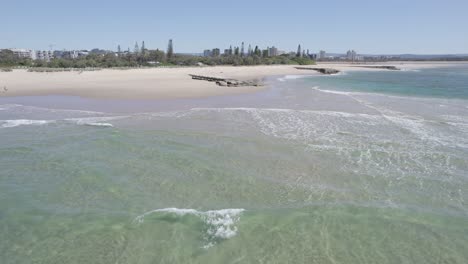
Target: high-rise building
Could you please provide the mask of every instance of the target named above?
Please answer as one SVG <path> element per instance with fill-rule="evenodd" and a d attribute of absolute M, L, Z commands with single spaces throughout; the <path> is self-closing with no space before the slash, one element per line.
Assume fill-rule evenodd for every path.
<path fill-rule="evenodd" d="M 298 48 L 296 54 L 297 57 L 301 57 L 302 53 L 301 45 L 298 45 Z"/>
<path fill-rule="evenodd" d="M 353 50 L 349 50 L 348 49 L 347 54 L 346 56 L 347 60 L 351 61 L 355 61 L 357 57 L 357 53 Z"/>
<path fill-rule="evenodd" d="M 208 49 L 206 50 L 204 50 L 203 55 L 205 57 L 211 57 L 212 55 L 212 51 Z"/>
<path fill-rule="evenodd" d="M 203 55 L 205 57 L 217 57 L 221 55 L 221 52 L 219 48 L 215 48 L 211 50 L 208 50 L 210 49 L 204 50 Z M 225 55 L 227 51 L 228 52 L 230 51 L 226 50 L 225 50 Z"/>
<path fill-rule="evenodd" d="M 322 50 L 320 50 L 318 55 L 317 58 L 318 59 L 322 60 L 326 58 L 326 52 Z"/>
<path fill-rule="evenodd" d="M 211 52 L 213 57 L 217 57 L 220 56 L 220 49 L 218 48 L 216 48 L 211 51 L 213 52 Z"/>
<path fill-rule="evenodd" d="M 278 54 L 278 50 L 277 48 L 273 46 L 274 47 L 269 48 L 269 56 L 274 57 L 280 55 Z"/>
<path fill-rule="evenodd" d="M 170 39 L 168 45 L 167 53 L 167 57 L 170 58 L 174 55 L 173 41 L 174 40 Z"/>

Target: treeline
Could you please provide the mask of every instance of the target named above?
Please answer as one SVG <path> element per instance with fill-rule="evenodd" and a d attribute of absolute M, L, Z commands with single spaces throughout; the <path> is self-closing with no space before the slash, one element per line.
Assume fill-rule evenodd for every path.
<path fill-rule="evenodd" d="M 0 50 L 0 66 L 3 67 L 22 66 L 31 66 L 32 64 L 32 60 L 27 58 L 19 58 L 16 56 L 14 54 L 11 50 Z"/>
<path fill-rule="evenodd" d="M 315 61 L 305 57 L 292 57 L 287 54 L 273 57 L 253 55 L 249 56 L 238 56 L 234 55 L 230 56 L 206 57 L 182 56 L 178 60 L 184 65 L 194 65 L 199 62 L 208 65 L 232 65 L 236 66 L 247 65 L 273 65 L 278 64 L 308 65 L 315 64 Z"/>
<path fill-rule="evenodd" d="M 92 54 L 78 58 L 73 59 L 63 58 L 52 58 L 49 62 L 42 60 L 33 60 L 25 58 L 18 58 L 9 50 L 0 50 L 0 67 L 13 67 L 17 66 L 32 67 L 67 68 L 101 68 L 155 66 L 194 66 L 202 64 L 207 65 L 233 65 L 237 66 L 244 65 L 261 65 L 284 64 L 292 64 L 307 65 L 316 63 L 312 60 L 304 57 L 292 57 L 288 55 L 284 55 L 272 57 L 260 56 L 256 54 L 248 56 L 233 55 L 229 56 L 205 57 L 189 55 L 175 54 L 168 56 L 162 51 L 158 50 L 148 50 L 138 53 L 122 53 Z"/>

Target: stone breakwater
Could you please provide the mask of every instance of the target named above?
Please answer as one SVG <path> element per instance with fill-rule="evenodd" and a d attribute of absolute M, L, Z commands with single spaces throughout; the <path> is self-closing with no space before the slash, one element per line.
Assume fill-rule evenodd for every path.
<path fill-rule="evenodd" d="M 379 69 L 394 70 L 401 70 L 395 66 L 354 66 L 352 67 L 368 68 Z"/>
<path fill-rule="evenodd" d="M 319 68 L 301 67 L 295 67 L 296 69 L 301 70 L 313 70 L 319 72 L 323 74 L 336 74 L 340 72 L 340 71 L 335 69 L 329 68 Z"/>
<path fill-rule="evenodd" d="M 207 76 L 188 74 L 195 80 L 202 80 L 210 82 L 214 82 L 219 86 L 231 87 L 252 86 L 262 86 L 265 85 L 261 82 L 257 80 L 252 80 L 242 81 L 234 79 L 220 78 Z"/>

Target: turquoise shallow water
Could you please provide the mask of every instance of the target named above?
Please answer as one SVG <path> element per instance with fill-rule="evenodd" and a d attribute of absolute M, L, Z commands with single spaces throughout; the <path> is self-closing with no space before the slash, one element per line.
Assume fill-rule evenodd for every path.
<path fill-rule="evenodd" d="M 195 101 L 177 110 L 124 113 L 58 110 L 50 108 L 15 104 L 3 102 L 0 106 L 0 263 L 466 263 L 468 259 L 468 136 L 468 101 L 450 96 L 390 96 L 386 93 L 364 93 L 353 88 L 342 89 L 349 80 L 355 73 L 342 76 L 300 78 L 289 76 L 272 81 L 272 88 L 260 94 L 232 97 L 232 101 Z M 393 72 L 378 72 L 379 79 L 396 78 Z M 401 72 L 408 80 L 425 72 Z M 359 73 L 360 79 L 375 73 Z M 445 69 L 431 69 L 440 75 Z"/>
<path fill-rule="evenodd" d="M 457 67 L 435 68 L 430 68 L 414 70 L 407 70 L 402 66 L 402 71 L 390 71 L 370 72 L 362 71 L 345 73 L 331 78 L 327 76 L 314 79 L 310 79 L 310 83 L 315 83 L 326 89 L 330 89 L 344 91 L 353 91 L 390 94 L 407 96 L 430 97 L 447 98 L 468 99 L 468 66 L 461 65 Z"/>

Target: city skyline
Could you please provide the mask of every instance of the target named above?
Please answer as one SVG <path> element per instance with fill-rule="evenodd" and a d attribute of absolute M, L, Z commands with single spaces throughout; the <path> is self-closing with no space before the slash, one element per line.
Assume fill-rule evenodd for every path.
<path fill-rule="evenodd" d="M 365 54 L 461 54 L 468 53 L 468 36 L 464 32 L 464 25 L 468 24 L 468 17 L 463 14 L 468 8 L 467 1 L 413 1 L 409 3 L 399 0 L 388 3 L 369 3 L 365 1 L 331 1 L 315 3 L 308 1 L 295 1 L 286 5 L 277 4 L 270 1 L 258 1 L 254 3 L 243 0 L 221 4 L 217 1 L 199 1 L 195 2 L 175 1 L 155 4 L 149 1 L 143 0 L 131 5 L 124 1 L 100 2 L 85 0 L 76 5 L 54 0 L 46 0 L 41 2 L 29 1 L 6 2 L 2 6 L 5 20 L 13 22 L 7 26 L 0 28 L 0 48 L 27 48 L 39 50 L 49 50 L 50 45 L 59 50 L 91 49 L 96 48 L 115 50 L 118 44 L 124 49 L 132 48 L 135 40 L 145 40 L 149 49 L 165 49 L 168 39 L 174 39 L 175 45 L 174 49 L 182 53 L 199 53 L 209 47 L 229 47 L 235 40 L 264 47 L 274 45 L 285 50 L 294 50 L 298 43 L 315 52 L 324 49 L 332 53 L 345 52 L 350 49 L 358 50 Z"/>

